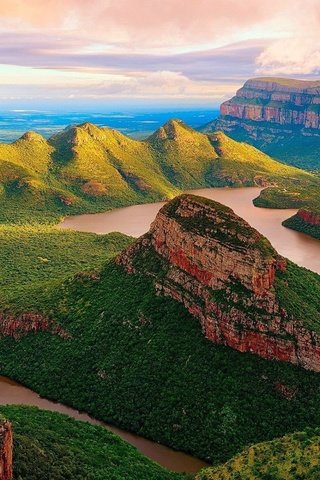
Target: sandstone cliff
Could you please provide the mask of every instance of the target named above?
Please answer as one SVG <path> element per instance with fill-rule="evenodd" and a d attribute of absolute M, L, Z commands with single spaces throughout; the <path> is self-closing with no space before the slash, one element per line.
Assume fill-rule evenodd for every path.
<path fill-rule="evenodd" d="M 227 133 L 237 140 L 242 140 L 252 144 L 271 155 L 296 165 L 313 168 L 319 166 L 320 132 L 320 81 L 304 81 L 276 78 L 257 78 L 248 80 L 237 92 L 235 96 L 221 105 L 219 118 L 204 127 L 202 131 L 209 132 L 219 129 Z"/>
<path fill-rule="evenodd" d="M 304 127 L 308 129 L 320 129 L 320 82 L 290 81 L 286 81 L 282 79 L 265 79 L 261 78 L 248 80 L 232 99 L 223 103 L 220 108 L 220 112 L 222 116 L 228 116 L 261 122 L 262 121 L 277 123 L 281 125 L 296 125 Z"/>
<path fill-rule="evenodd" d="M 229 346 L 242 352 L 251 352 L 267 359 L 275 359 L 290 362 L 315 371 L 320 371 L 320 337 L 317 333 L 306 328 L 302 319 L 293 318 L 278 300 L 276 288 L 276 275 L 286 270 L 286 260 L 278 255 L 266 238 L 253 229 L 230 209 L 215 202 L 191 195 L 182 195 L 165 205 L 159 212 L 148 233 L 139 239 L 118 257 L 117 262 L 123 265 L 129 273 L 140 272 L 154 277 L 154 284 L 158 293 L 168 296 L 184 304 L 191 314 L 199 319 L 203 332 L 208 339 L 215 343 Z"/>
<path fill-rule="evenodd" d="M 13 478 L 12 465 L 13 437 L 12 432 L 12 428 L 11 423 L 7 421 L 0 417 L 0 480 L 10 480 Z"/>

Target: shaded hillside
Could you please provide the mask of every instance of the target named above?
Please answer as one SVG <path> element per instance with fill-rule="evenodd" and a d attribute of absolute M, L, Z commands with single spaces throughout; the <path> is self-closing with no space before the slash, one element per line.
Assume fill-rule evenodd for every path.
<path fill-rule="evenodd" d="M 114 129 L 100 128 L 88 123 L 67 129 L 47 140 L 37 134 L 29 132 L 12 144 L 0 144 L 0 190 L 1 196 L 0 223 L 53 223 L 63 216 L 77 213 L 96 212 L 127 205 L 171 198 L 183 190 L 202 187 L 238 186 L 275 186 L 262 193 L 256 204 L 273 208 L 284 207 L 307 207 L 314 212 L 319 211 L 318 196 L 320 178 L 311 174 L 277 162 L 253 147 L 246 144 L 236 142 L 220 132 L 207 135 L 195 131 L 178 120 L 171 120 L 144 141 L 132 140 Z"/>
<path fill-rule="evenodd" d="M 175 267 L 163 270 L 161 259 L 151 253 L 145 245 L 145 255 L 136 256 L 135 272 L 128 274 L 123 267 L 110 260 L 103 268 L 93 269 L 89 267 L 60 285 L 48 286 L 41 296 L 11 298 L 1 315 L 0 360 L 0 373 L 21 381 L 41 394 L 74 406 L 107 421 L 218 464 L 229 459 L 247 445 L 275 438 L 289 432 L 303 430 L 308 426 L 320 426 L 320 375 L 283 362 L 268 361 L 248 353 L 242 353 L 222 345 L 217 345 L 205 338 L 195 312 L 191 314 L 178 299 L 156 294 L 155 284 L 165 282 L 168 271 L 176 272 Z M 290 263 L 284 272 L 278 272 L 275 286 L 278 300 L 292 317 L 300 319 L 301 312 L 309 326 L 316 324 L 319 309 L 320 287 L 319 276 Z M 244 225 L 238 220 L 229 225 L 228 238 L 224 237 L 235 251 Z M 238 306 L 247 305 L 248 320 L 252 312 L 247 291 L 240 282 L 235 292 Z M 257 234 L 257 247 L 267 264 L 274 253 L 267 241 Z M 214 291 L 215 301 L 225 308 L 227 290 Z M 194 222 L 189 217 L 189 227 L 199 229 L 196 216 Z M 220 206 L 222 212 L 228 213 L 230 209 Z M 184 292 L 176 281 L 177 292 Z M 260 317 L 266 312 L 260 307 Z M 16 285 L 18 289 L 20 280 L 17 276 Z M 209 228 L 204 221 L 201 228 Z M 246 225 L 246 232 L 252 233 Z M 204 257 L 211 259 L 206 252 Z"/>

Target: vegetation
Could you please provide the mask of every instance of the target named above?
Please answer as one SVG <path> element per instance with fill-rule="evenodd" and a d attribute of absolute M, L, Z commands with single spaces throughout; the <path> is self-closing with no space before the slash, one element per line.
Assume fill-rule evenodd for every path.
<path fill-rule="evenodd" d="M 97 417 L 174 447 L 212 461 L 216 464 L 227 460 L 247 445 L 266 440 L 312 425 L 320 427 L 320 375 L 284 363 L 267 361 L 249 354 L 242 354 L 225 347 L 216 346 L 204 338 L 198 323 L 180 304 L 170 299 L 155 295 L 152 280 L 142 275 L 129 275 L 111 261 L 95 277 L 79 275 L 53 291 L 50 297 L 28 299 L 28 307 L 45 313 L 59 322 L 69 335 L 67 339 L 47 332 L 29 334 L 17 340 L 6 337 L 0 339 L 0 357 L 1 373 L 29 385 L 40 394 L 87 411 Z M 279 382 L 295 390 L 295 395 L 290 401 L 276 389 Z M 300 287 L 308 291 L 309 273 L 300 268 Z M 312 297 L 312 282 L 308 299 Z"/>
<path fill-rule="evenodd" d="M 305 432 L 297 433 L 278 439 L 269 442 L 261 443 L 252 446 L 233 458 L 225 464 L 215 468 L 202 470 L 197 476 L 195 480 L 303 480 L 320 480 L 320 429 L 307 429 Z"/>
<path fill-rule="evenodd" d="M 256 204 L 273 208 L 309 206 L 313 211 L 320 211 L 318 193 L 320 186 L 320 177 L 277 162 L 253 147 L 233 140 L 220 132 L 207 135 L 196 131 L 177 120 L 171 120 L 144 141 L 133 140 L 115 130 L 97 127 L 89 123 L 67 129 L 47 140 L 35 133 L 29 132 L 12 144 L 0 144 L 0 193 L 1 197 L 0 222 L 20 224 L 55 223 L 63 216 L 79 213 L 102 211 L 116 207 L 171 198 L 183 190 L 208 186 L 277 186 L 263 191 Z"/>
<path fill-rule="evenodd" d="M 304 221 L 304 220 L 297 215 L 294 215 L 283 222 L 283 226 L 293 229 L 311 236 L 319 240 L 320 240 L 320 225 L 314 225 Z"/>
<path fill-rule="evenodd" d="M 46 295 L 64 280 L 79 271 L 101 267 L 105 262 L 123 249 L 131 241 L 130 237 L 117 233 L 106 235 L 99 235 L 61 230 L 51 226 L 41 225 L 22 226 L 8 225 L 1 225 L 0 230 L 0 257 L 1 271 L 0 284 L 1 310 L 5 309 L 9 302 L 15 299 L 16 308 L 28 309 L 28 301 L 42 295 Z"/>
<path fill-rule="evenodd" d="M 300 319 L 304 323 L 306 327 L 320 333 L 320 279 L 319 275 L 301 267 L 299 267 L 293 263 L 288 261 L 287 270 L 282 273 L 278 272 L 276 280 L 276 291 L 280 305 L 291 315 L 295 318 Z"/>
<path fill-rule="evenodd" d="M 145 457 L 134 448 L 109 431 L 102 427 L 74 420 L 64 415 L 35 408 L 18 406 L 0 407 L 0 412 L 13 423 L 14 437 L 14 480 L 42 480 L 46 479 L 55 480 L 122 480 L 126 479 L 153 480 L 181 480 L 185 475 L 170 472 Z"/>

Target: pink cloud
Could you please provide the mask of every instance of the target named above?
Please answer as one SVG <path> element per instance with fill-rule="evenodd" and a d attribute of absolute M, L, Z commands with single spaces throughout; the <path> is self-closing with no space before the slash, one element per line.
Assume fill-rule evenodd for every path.
<path fill-rule="evenodd" d="M 270 0 L 266 2 L 251 0 L 244 2 L 237 0 L 172 0 L 48 0 L 0 0 L 0 17 L 4 20 L 7 27 L 38 29 L 42 31 L 49 28 L 57 32 L 66 33 L 80 34 L 88 40 L 143 49 L 156 47 L 171 48 L 176 46 L 192 48 L 204 43 L 212 43 L 231 36 L 233 38 L 267 19 L 274 19 L 279 13 L 290 8 L 291 0 Z"/>

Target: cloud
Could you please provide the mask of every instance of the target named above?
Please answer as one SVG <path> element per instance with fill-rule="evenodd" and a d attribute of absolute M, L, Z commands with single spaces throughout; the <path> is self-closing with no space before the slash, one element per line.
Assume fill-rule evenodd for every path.
<path fill-rule="evenodd" d="M 32 98 L 105 98 L 126 96 L 168 98 L 212 98 L 217 104 L 229 96 L 248 78 L 257 74 L 297 75 L 303 77 L 319 72 L 320 59 L 318 35 L 320 25 L 319 0 L 248 0 L 244 2 L 235 0 L 158 0 L 0 0 L 0 66 L 0 97 Z"/>
<path fill-rule="evenodd" d="M 153 49 L 159 49 L 163 51 L 172 51 L 176 48 L 181 49 L 197 49 L 204 45 L 219 45 L 239 41 L 260 25 L 266 23 L 271 31 L 274 18 L 290 6 L 290 0 L 270 0 L 266 3 L 255 0 L 247 0 L 243 2 L 236 0 L 176 0 L 48 0 L 9 0 L 0 0 L 0 14 L 2 28 L 8 31 L 13 28 L 17 34 L 22 31 L 44 31 L 57 34 L 80 36 L 90 44 L 98 43 L 134 51 L 147 51 Z"/>
<path fill-rule="evenodd" d="M 306 0 L 305 2 L 297 1 L 292 1 L 291 14 L 287 18 L 286 23 L 288 32 L 286 38 L 281 39 L 273 42 L 262 52 L 258 56 L 256 62 L 258 67 L 256 73 L 272 75 L 297 75 L 320 74 L 320 44 L 319 40 L 320 24 L 320 5 L 319 0 Z"/>

